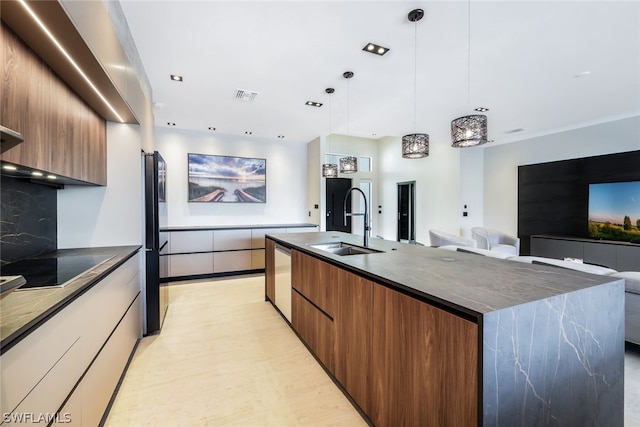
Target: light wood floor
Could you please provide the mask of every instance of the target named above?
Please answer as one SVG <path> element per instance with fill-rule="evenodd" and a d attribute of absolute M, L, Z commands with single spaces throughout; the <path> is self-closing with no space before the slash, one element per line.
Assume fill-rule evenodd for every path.
<path fill-rule="evenodd" d="M 171 302 L 161 335 L 142 338 L 106 422 L 107 427 L 140 426 L 216 426 L 227 425 L 250 426 L 367 426 L 363 419 L 315 360 L 283 319 L 264 298 L 264 275 L 225 280 L 182 284 L 169 287 Z"/>
<path fill-rule="evenodd" d="M 279 426 L 366 426 L 365 422 L 271 305 L 264 301 L 264 276 L 258 275 L 224 280 L 188 283 L 170 286 L 171 303 L 161 334 L 141 340 L 106 422 L 106 427 L 145 426 Z M 625 353 L 625 427 L 640 427 L 640 350 Z"/>

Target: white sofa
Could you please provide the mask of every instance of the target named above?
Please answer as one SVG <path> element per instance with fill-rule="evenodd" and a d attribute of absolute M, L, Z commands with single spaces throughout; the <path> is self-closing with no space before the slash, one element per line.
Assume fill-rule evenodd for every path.
<path fill-rule="evenodd" d="M 605 267 L 590 264 L 533 256 L 512 256 L 506 253 L 492 250 L 447 245 L 438 248 L 441 249 L 469 253 L 516 262 L 541 264 L 551 266 L 575 270 L 593 274 L 607 275 L 625 280 L 625 340 L 640 346 L 640 272 L 633 271 L 621 272 Z"/>

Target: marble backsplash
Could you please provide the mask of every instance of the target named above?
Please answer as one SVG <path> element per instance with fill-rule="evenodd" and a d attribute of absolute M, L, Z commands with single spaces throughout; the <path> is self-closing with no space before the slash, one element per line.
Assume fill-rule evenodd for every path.
<path fill-rule="evenodd" d="M 57 199 L 56 188 L 2 176 L 0 182 L 0 265 L 52 251 L 57 249 Z"/>

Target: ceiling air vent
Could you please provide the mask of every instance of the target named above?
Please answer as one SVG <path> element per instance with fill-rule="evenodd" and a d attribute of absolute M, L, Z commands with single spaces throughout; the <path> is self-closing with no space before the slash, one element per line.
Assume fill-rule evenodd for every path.
<path fill-rule="evenodd" d="M 234 98 L 241 101 L 250 102 L 254 101 L 256 97 L 258 94 L 258 92 L 247 90 L 241 89 L 237 89 Z"/>

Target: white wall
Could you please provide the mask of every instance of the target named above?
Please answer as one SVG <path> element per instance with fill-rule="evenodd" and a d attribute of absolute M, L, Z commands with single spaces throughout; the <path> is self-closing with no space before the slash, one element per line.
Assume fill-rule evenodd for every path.
<path fill-rule="evenodd" d="M 484 222 L 483 216 L 484 196 L 484 151 L 482 147 L 476 147 L 460 148 L 460 212 L 467 212 L 468 217 L 460 216 L 460 235 L 471 238 L 471 228 L 475 226 L 481 226 Z"/>
<path fill-rule="evenodd" d="M 156 148 L 164 158 L 167 164 L 167 192 L 168 222 L 169 226 L 224 225 L 278 224 L 289 223 L 309 223 L 307 208 L 307 145 L 294 144 L 282 141 L 227 135 L 219 135 L 208 132 L 187 131 L 178 129 L 155 128 Z M 187 159 L 188 153 L 209 154 L 244 157 L 267 158 L 267 203 L 188 203 L 188 172 Z"/>
<path fill-rule="evenodd" d="M 379 218 L 377 211 L 377 207 L 379 204 L 379 155 L 378 140 L 359 137 L 336 134 L 331 134 L 324 138 L 325 143 L 321 155 L 323 164 L 325 154 L 333 154 L 346 155 L 358 157 L 371 157 L 371 171 L 363 171 L 358 163 L 358 172 L 347 174 L 338 173 L 339 178 L 348 178 L 352 180 L 352 187 L 360 187 L 360 180 L 367 180 L 371 182 L 371 200 L 367 200 L 370 214 L 370 219 L 371 227 L 370 236 L 380 235 Z M 352 219 L 352 233 L 362 235 L 364 231 L 363 222 L 364 220 L 362 216 L 354 216 Z M 352 197 L 352 212 L 364 212 L 364 205 L 361 206 L 361 196 L 356 197 Z M 321 212 L 326 212 L 326 185 L 321 186 L 322 196 Z M 322 227 L 326 226 L 326 221 L 323 221 Z"/>
<path fill-rule="evenodd" d="M 62 190 L 58 190 L 57 202 L 58 228 L 58 248 L 76 248 L 100 246 L 140 245 L 142 241 L 142 227 L 141 216 L 142 208 L 141 167 L 141 139 L 139 126 L 107 122 L 107 187 L 81 186 L 67 186 Z"/>
<path fill-rule="evenodd" d="M 518 166 L 523 165 L 585 157 L 636 150 L 640 150 L 640 115 L 630 118 L 529 139 L 493 147 L 488 146 L 484 150 L 484 209 L 483 214 L 485 226 L 499 229 L 517 235 L 517 198 Z M 467 179 L 476 179 L 472 175 Z"/>
<path fill-rule="evenodd" d="M 381 139 L 379 145 L 379 180 L 381 184 L 380 199 L 382 207 L 381 224 L 381 234 L 385 239 L 396 240 L 397 236 L 397 183 L 411 181 L 416 181 L 416 240 L 422 244 L 430 245 L 428 231 L 432 228 L 458 234 L 462 212 L 460 204 L 460 150 L 451 148 L 447 141 L 443 142 L 441 138 L 434 138 L 430 143 L 430 153 L 428 157 L 417 159 L 404 159 L 401 155 L 401 137 L 387 137 Z"/>
<path fill-rule="evenodd" d="M 307 144 L 307 200 L 308 222 L 320 225 L 321 230 L 325 230 L 326 216 L 320 213 L 325 211 L 320 209 L 323 197 L 320 195 L 325 193 L 324 181 L 322 178 L 322 171 L 321 166 L 324 162 L 322 160 L 322 147 L 324 143 L 324 137 L 319 137 Z M 318 208 L 315 207 L 317 204 Z"/>

